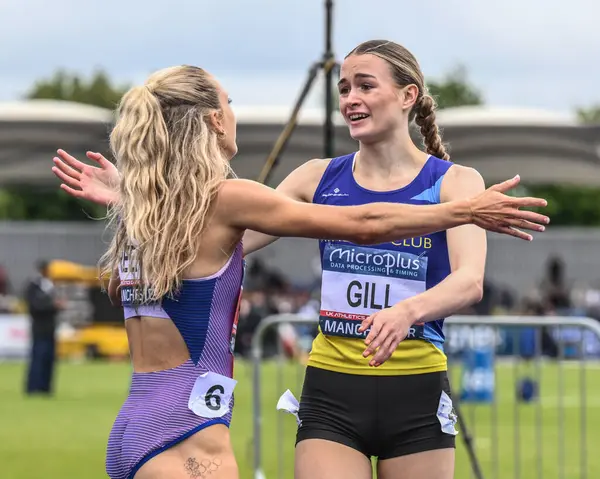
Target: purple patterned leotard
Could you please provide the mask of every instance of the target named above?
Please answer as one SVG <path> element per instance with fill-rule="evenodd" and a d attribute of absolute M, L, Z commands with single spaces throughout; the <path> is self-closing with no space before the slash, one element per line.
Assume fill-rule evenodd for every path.
<path fill-rule="evenodd" d="M 106 461 L 106 472 L 111 479 L 132 479 L 141 466 L 153 457 L 210 425 L 221 424 L 229 426 L 233 407 L 233 390 L 236 383 L 233 379 L 233 351 L 244 266 L 243 251 L 241 241 L 226 265 L 218 272 L 210 277 L 184 280 L 180 292 L 173 298 L 164 297 L 159 304 L 132 307 L 133 284 L 139 279 L 126 257 L 122 262 L 120 269 L 121 291 L 125 320 L 141 315 L 163 318 L 174 323 L 185 341 L 191 358 L 180 366 L 162 371 L 143 373 L 133 373 L 129 394 L 116 419 L 109 437 Z"/>

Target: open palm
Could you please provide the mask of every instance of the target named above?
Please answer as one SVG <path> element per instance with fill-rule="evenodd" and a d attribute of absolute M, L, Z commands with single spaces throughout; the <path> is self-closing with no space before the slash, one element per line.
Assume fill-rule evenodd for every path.
<path fill-rule="evenodd" d="M 85 199 L 100 204 L 107 205 L 118 201 L 118 191 L 119 175 L 115 166 L 100 153 L 87 152 L 86 156 L 98 164 L 98 167 L 85 164 L 63 150 L 57 150 L 59 157 L 53 157 L 55 165 L 52 169 L 53 173 L 64 182 L 59 187 L 76 198 Z"/>

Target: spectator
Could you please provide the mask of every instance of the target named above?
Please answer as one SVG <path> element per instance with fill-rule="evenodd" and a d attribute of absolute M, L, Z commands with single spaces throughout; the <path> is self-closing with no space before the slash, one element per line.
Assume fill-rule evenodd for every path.
<path fill-rule="evenodd" d="M 37 265 L 38 275 L 26 286 L 25 298 L 31 319 L 31 345 L 30 360 L 27 377 L 26 394 L 32 394 L 39 393 L 50 394 L 52 389 L 52 381 L 55 359 L 56 341 L 55 337 L 56 323 L 56 317 L 60 309 L 63 309 L 63 302 L 57 298 L 53 282 L 49 279 L 48 262 L 42 261 Z"/>
<path fill-rule="evenodd" d="M 570 288 L 566 283 L 565 267 L 562 259 L 558 257 L 551 257 L 547 264 L 547 275 L 542 284 L 542 292 L 545 309 L 549 312 L 559 315 L 561 311 L 565 311 L 571 307 Z"/>

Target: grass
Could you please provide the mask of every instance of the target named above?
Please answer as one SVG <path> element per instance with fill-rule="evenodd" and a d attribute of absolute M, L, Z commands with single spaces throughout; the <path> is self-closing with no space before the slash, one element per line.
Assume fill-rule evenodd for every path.
<path fill-rule="evenodd" d="M 593 452 L 600 449 L 600 367 L 589 365 L 583 373 L 576 363 L 567 363 L 561 369 L 555 364 L 544 364 L 541 370 L 541 402 L 517 405 L 514 399 L 515 379 L 535 369 L 522 365 L 517 371 L 512 365 L 500 365 L 497 370 L 497 406 L 462 404 L 462 413 L 475 439 L 477 454 L 486 478 L 509 479 L 600 478 L 600 456 Z M 105 446 L 112 423 L 127 393 L 130 370 L 129 364 L 96 362 L 77 364 L 61 363 L 56 370 L 56 395 L 52 398 L 25 398 L 22 393 L 24 365 L 20 363 L 0 363 L 0 462 L 2 470 L 0 477 L 10 479 L 106 478 L 104 467 Z M 295 421 L 292 416 L 274 411 L 279 394 L 288 388 L 299 397 L 303 372 L 301 367 L 286 363 L 279 374 L 275 362 L 262 366 L 262 395 L 263 424 L 262 445 L 263 469 L 267 479 L 283 477 L 292 479 Z M 253 436 L 252 427 L 252 366 L 239 360 L 236 364 L 236 404 L 232 426 L 232 436 L 243 479 L 252 479 Z M 458 440 L 456 479 L 466 479 L 472 477 L 461 430 Z M 580 399 L 581 381 L 584 375 L 587 386 L 585 416 L 581 415 Z M 587 448 L 581 439 L 581 423 L 585 423 Z M 582 459 L 587 459 L 586 475 L 580 468 Z M 540 412 L 542 424 L 538 434 L 536 427 Z M 453 376 L 453 385 L 459 385 L 458 376 Z M 564 408 L 558 407 L 561 394 Z"/>

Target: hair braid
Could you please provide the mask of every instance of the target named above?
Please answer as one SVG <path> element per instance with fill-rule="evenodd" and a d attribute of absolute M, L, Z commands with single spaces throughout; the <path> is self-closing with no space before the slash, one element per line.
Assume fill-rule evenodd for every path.
<path fill-rule="evenodd" d="M 424 94 L 414 107 L 415 115 L 415 123 L 420 127 L 420 131 L 423 137 L 423 143 L 426 149 L 426 152 L 439 158 L 445 160 L 450 160 L 450 157 L 446 150 L 439 133 L 439 129 L 436 123 L 435 108 L 436 105 L 434 100 L 429 94 Z"/>

